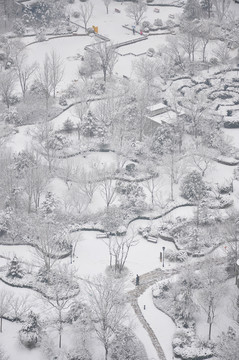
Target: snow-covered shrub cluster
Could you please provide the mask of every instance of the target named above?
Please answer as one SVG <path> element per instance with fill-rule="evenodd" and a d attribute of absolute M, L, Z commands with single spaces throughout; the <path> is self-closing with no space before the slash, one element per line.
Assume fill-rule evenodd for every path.
<path fill-rule="evenodd" d="M 14 279 L 16 278 L 19 279 L 23 278 L 24 274 L 23 270 L 22 269 L 21 265 L 17 257 L 15 256 L 10 262 L 10 264 L 9 264 L 6 276 L 11 278 Z"/>
<path fill-rule="evenodd" d="M 36 314 L 31 311 L 28 315 L 20 331 L 19 332 L 19 337 L 22 344 L 28 348 L 31 349 L 39 345 L 39 343 L 41 336 L 41 326 L 39 322 L 39 318 Z"/>

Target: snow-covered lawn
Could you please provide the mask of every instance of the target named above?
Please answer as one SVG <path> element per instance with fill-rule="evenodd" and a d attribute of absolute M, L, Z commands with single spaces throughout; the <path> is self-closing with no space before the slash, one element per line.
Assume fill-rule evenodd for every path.
<path fill-rule="evenodd" d="M 56 38 L 38 43 L 32 44 L 27 47 L 27 51 L 28 59 L 29 64 L 36 62 L 42 67 L 47 53 L 49 55 L 53 51 L 60 56 L 64 65 L 64 70 L 62 82 L 59 85 L 58 90 L 59 92 L 67 88 L 68 85 L 73 81 L 78 79 L 78 68 L 81 64 L 80 56 L 83 56 L 85 46 L 90 44 L 96 41 L 94 35 L 93 37 L 87 36 L 73 36 L 69 35 L 68 37 Z"/>
<path fill-rule="evenodd" d="M 238 148 L 239 150 L 239 129 L 223 129 L 223 130 L 225 134 L 231 141 L 231 145 L 232 145 Z"/>
<path fill-rule="evenodd" d="M 21 328 L 21 325 L 17 323 L 13 323 L 8 321 L 4 321 L 4 328 L 3 333 L 0 333 L 0 342 L 3 348 L 6 352 L 6 354 L 8 354 L 10 360 L 45 360 L 45 358 L 42 354 L 41 350 L 38 348 L 30 350 L 26 348 L 21 344 L 20 343 L 19 339 L 18 332 Z"/>

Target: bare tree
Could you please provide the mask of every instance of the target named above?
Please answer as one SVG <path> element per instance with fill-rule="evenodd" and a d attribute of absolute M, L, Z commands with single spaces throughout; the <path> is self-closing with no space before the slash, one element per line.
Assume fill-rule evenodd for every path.
<path fill-rule="evenodd" d="M 107 15 L 109 11 L 109 6 L 112 0 L 103 0 L 104 6 L 105 4 Z"/>
<path fill-rule="evenodd" d="M 2 323 L 4 315 L 5 315 L 9 312 L 10 308 L 10 307 L 12 296 L 10 293 L 3 289 L 1 289 L 0 292 L 0 334 L 3 330 Z"/>
<path fill-rule="evenodd" d="M 55 133 L 52 127 L 49 123 L 48 121 L 45 121 L 39 125 L 33 135 L 35 140 L 34 146 L 34 150 L 38 153 L 40 153 L 47 162 L 50 173 L 53 169 L 53 165 L 57 164 L 56 163 L 56 156 L 57 152 L 59 149 L 59 145 L 57 140 L 55 137 Z"/>
<path fill-rule="evenodd" d="M 99 42 L 93 45 L 92 48 L 96 55 L 99 60 L 103 72 L 104 80 L 105 82 L 107 78 L 107 73 L 111 75 L 115 64 L 116 64 L 118 56 L 116 52 L 115 53 L 115 48 L 111 42 L 108 46 L 106 41 L 102 41 L 104 42 Z"/>
<path fill-rule="evenodd" d="M 151 204 L 153 208 L 155 204 L 155 195 L 159 189 L 160 187 L 160 185 L 157 178 L 156 178 L 154 174 L 150 176 L 150 178 L 145 181 L 144 186 L 146 187 L 150 194 L 151 200 Z"/>
<path fill-rule="evenodd" d="M 42 165 L 38 152 L 26 152 L 26 154 L 30 160 L 26 166 L 20 171 L 21 182 L 26 193 L 28 198 L 28 213 L 32 212 L 32 203 L 34 203 L 36 213 L 40 204 L 40 198 L 43 191 L 47 183 L 48 179 L 47 169 Z"/>
<path fill-rule="evenodd" d="M 139 59 L 134 62 L 134 70 L 138 77 L 143 79 L 144 80 L 146 85 L 149 87 L 153 85 L 153 82 L 156 76 L 159 71 L 159 66 L 157 61 L 153 58 L 144 57 L 140 57 Z"/>
<path fill-rule="evenodd" d="M 37 80 L 41 90 L 44 95 L 45 99 L 46 109 L 48 115 L 49 101 L 53 87 L 52 76 L 51 63 L 50 59 L 48 55 L 46 55 L 45 58 L 42 68 L 38 69 Z"/>
<path fill-rule="evenodd" d="M 100 65 L 99 60 L 96 56 L 95 58 L 95 53 L 89 49 L 85 51 L 84 56 L 82 60 L 82 62 L 78 69 L 79 75 L 86 85 L 88 81 L 88 80 L 92 78 L 93 74 L 97 71 L 100 70 Z"/>
<path fill-rule="evenodd" d="M 239 233 L 239 215 L 237 211 L 231 211 L 229 212 L 229 216 L 225 225 L 226 226 L 222 228 L 225 232 L 224 236 L 227 242 L 227 253 L 228 271 L 235 275 L 235 285 L 239 284 L 238 283 L 238 274 L 239 276 L 237 261 L 239 257 L 239 241 L 238 237 Z"/>
<path fill-rule="evenodd" d="M 97 174 L 98 173 L 93 170 L 91 170 L 87 172 L 85 169 L 82 169 L 79 174 L 79 176 L 78 185 L 81 191 L 88 197 L 89 201 L 90 202 L 91 202 L 94 194 L 98 188 L 99 186 Z"/>
<path fill-rule="evenodd" d="M 198 30 L 199 26 L 200 25 L 193 23 L 195 22 L 186 22 L 185 24 L 184 22 L 182 29 L 182 33 L 179 38 L 181 46 L 188 55 L 188 58 L 190 62 L 194 62 L 195 58 L 195 52 L 199 44 Z"/>
<path fill-rule="evenodd" d="M 192 161 L 193 163 L 201 173 L 201 174 L 203 178 L 206 172 L 212 165 L 212 152 L 211 152 L 207 149 L 205 147 L 201 146 L 202 147 L 199 147 L 196 153 L 192 153 Z"/>
<path fill-rule="evenodd" d="M 218 21 L 220 24 L 225 17 L 228 12 L 230 5 L 231 5 L 231 1 L 229 0 L 213 0 L 213 4 L 215 8 L 217 17 L 218 19 Z"/>
<path fill-rule="evenodd" d="M 229 49 L 227 45 L 227 43 L 222 43 L 224 44 L 219 44 L 213 52 L 216 57 L 218 58 L 219 62 L 220 62 L 225 65 L 228 64 L 228 63 L 230 59 L 230 53 Z"/>
<path fill-rule="evenodd" d="M 138 244 L 138 240 L 136 238 L 135 231 L 134 233 L 133 229 L 129 235 L 121 236 L 115 236 L 110 238 L 109 241 L 105 242 L 107 245 L 109 250 L 110 260 L 110 267 L 113 268 L 116 273 L 120 273 L 124 270 L 125 264 L 129 254 L 130 248 L 137 245 Z"/>
<path fill-rule="evenodd" d="M 56 325 L 58 330 L 59 338 L 58 347 L 61 348 L 62 346 L 62 337 L 63 327 L 65 320 L 65 313 L 71 306 L 75 297 L 79 294 L 80 291 L 76 276 L 72 269 L 71 270 L 66 266 L 58 266 L 57 271 L 51 276 L 50 280 L 50 284 L 52 291 L 50 295 L 45 294 L 42 298 L 43 301 L 48 303 L 56 311 L 57 317 Z"/>
<path fill-rule="evenodd" d="M 2 72 L 0 75 L 0 92 L 3 102 L 6 103 L 7 107 L 9 108 L 11 104 L 11 98 L 15 89 L 16 80 L 16 76 L 15 72 L 11 71 L 5 71 L 7 72 Z"/>
<path fill-rule="evenodd" d="M 205 62 L 206 58 L 206 49 L 210 41 L 213 37 L 213 31 L 214 31 L 212 23 L 210 19 L 202 19 L 201 21 L 200 19 L 200 24 L 198 28 L 198 36 L 202 44 L 202 61 Z"/>
<path fill-rule="evenodd" d="M 62 226 L 51 221 L 44 220 L 40 220 L 40 218 L 33 218 L 34 224 L 31 224 L 31 228 L 29 232 L 29 239 L 33 240 L 36 246 L 35 250 L 36 259 L 43 270 L 44 275 L 46 281 L 50 281 L 50 275 L 54 266 L 58 260 L 58 256 L 62 251 L 62 244 L 64 244 L 65 248 L 70 248 L 68 233 L 66 229 Z"/>
<path fill-rule="evenodd" d="M 74 184 L 69 190 L 64 198 L 64 206 L 66 211 L 70 214 L 75 214 L 80 215 L 84 213 L 87 209 L 89 205 L 89 199 L 87 195 L 83 193 L 78 191 L 78 186 Z"/>
<path fill-rule="evenodd" d="M 80 88 L 80 100 L 78 104 L 76 106 L 76 116 L 78 120 L 76 125 L 77 127 L 78 140 L 82 139 L 81 138 L 81 134 L 82 128 L 83 118 L 87 113 L 89 109 L 90 104 L 88 100 L 89 100 L 89 96 L 87 93 L 87 88 L 86 86 L 82 86 L 84 87 Z"/>
<path fill-rule="evenodd" d="M 83 22 L 85 30 L 87 30 L 88 23 L 92 15 L 93 11 L 93 4 L 89 2 L 84 2 L 86 3 L 81 4 L 79 8 L 79 11 L 80 17 L 79 17 Z"/>
<path fill-rule="evenodd" d="M 209 127 L 207 119 L 209 115 L 209 104 L 207 100 L 204 95 L 196 94 L 195 91 L 190 91 L 184 99 L 182 99 L 183 109 L 186 116 L 186 121 L 185 121 L 187 128 L 188 132 L 194 137 L 195 143 L 196 148 L 198 148 L 201 142 L 203 134 L 208 134 Z M 215 121 L 211 121 L 210 124 L 210 128 L 215 127 Z M 215 120 L 215 116 L 212 114 L 210 114 L 210 119 Z"/>
<path fill-rule="evenodd" d="M 35 63 L 31 65 L 26 64 L 27 60 L 27 56 L 26 52 L 22 51 L 21 51 L 16 55 L 15 62 L 16 70 L 17 74 L 20 84 L 22 92 L 23 98 L 24 100 L 28 89 L 30 79 L 37 69 L 37 64 Z"/>
<path fill-rule="evenodd" d="M 147 9 L 147 7 L 146 3 L 142 0 L 138 0 L 137 2 L 132 3 L 128 5 L 126 11 L 127 11 L 127 15 L 135 21 L 136 25 L 138 25 L 141 20 L 142 20 Z"/>
<path fill-rule="evenodd" d="M 216 311 L 225 291 L 225 284 L 226 276 L 225 272 L 221 267 L 219 268 L 215 263 L 215 259 L 211 258 L 206 260 L 201 268 L 201 279 L 203 288 L 200 293 L 200 304 L 202 308 L 205 312 L 207 316 L 207 321 L 209 328 L 208 339 L 211 340 L 212 325 L 213 325 L 216 315 Z"/>
<path fill-rule="evenodd" d="M 16 297 L 16 296 L 11 299 L 10 306 L 11 314 L 14 319 L 18 321 L 22 320 L 25 315 L 31 310 L 32 305 L 29 303 L 27 295 L 23 296 L 20 296 Z"/>
<path fill-rule="evenodd" d="M 86 283 L 86 289 L 88 296 L 91 311 L 90 314 L 93 326 L 97 337 L 104 347 L 105 351 L 105 360 L 107 360 L 112 341 L 118 329 L 122 327 L 127 315 L 125 308 L 124 287 L 122 280 L 117 280 L 112 277 L 106 277 L 99 275 Z"/>
<path fill-rule="evenodd" d="M 116 182 L 114 179 L 115 169 L 113 168 L 104 167 L 104 168 L 100 170 L 99 176 L 100 180 L 100 184 L 99 186 L 101 194 L 104 199 L 105 200 L 107 209 L 108 209 L 111 204 L 115 201 L 117 195 L 116 190 Z"/>
<path fill-rule="evenodd" d="M 122 110 L 124 106 L 122 99 L 119 96 L 112 94 L 112 96 L 107 97 L 107 99 L 101 101 L 96 105 L 95 112 L 97 118 L 103 125 L 105 127 L 109 130 L 112 135 L 114 132 L 115 123 L 118 121 L 121 116 Z"/>
<path fill-rule="evenodd" d="M 60 56 L 54 51 L 53 50 L 50 54 L 49 59 L 49 64 L 51 72 L 51 77 L 53 93 L 54 99 L 56 95 L 56 89 L 63 77 L 64 71 L 63 62 Z"/>

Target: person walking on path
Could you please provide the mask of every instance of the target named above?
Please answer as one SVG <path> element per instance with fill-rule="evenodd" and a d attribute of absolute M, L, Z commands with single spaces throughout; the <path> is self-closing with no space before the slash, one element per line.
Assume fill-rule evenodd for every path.
<path fill-rule="evenodd" d="M 135 25 L 133 25 L 132 28 L 133 33 L 135 36 Z"/>

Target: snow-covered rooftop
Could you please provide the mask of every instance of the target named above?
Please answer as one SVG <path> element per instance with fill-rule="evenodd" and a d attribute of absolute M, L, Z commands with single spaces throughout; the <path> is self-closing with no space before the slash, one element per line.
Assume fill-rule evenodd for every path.
<path fill-rule="evenodd" d="M 147 118 L 159 124 L 165 123 L 172 124 L 176 121 L 177 117 L 177 115 L 174 111 L 170 110 L 161 114 L 156 115 L 156 116 L 149 117 Z"/>
<path fill-rule="evenodd" d="M 162 109 L 166 109 L 167 107 L 166 105 L 162 103 L 160 103 L 147 107 L 147 110 L 150 112 Z"/>

